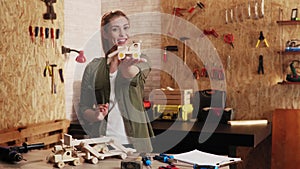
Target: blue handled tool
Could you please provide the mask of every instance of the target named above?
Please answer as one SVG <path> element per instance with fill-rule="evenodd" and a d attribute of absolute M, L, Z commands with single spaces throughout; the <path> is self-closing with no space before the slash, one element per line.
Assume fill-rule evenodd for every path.
<path fill-rule="evenodd" d="M 143 164 L 146 166 L 150 167 L 152 163 L 151 160 L 152 159 L 148 156 L 144 155 L 142 157 Z"/>

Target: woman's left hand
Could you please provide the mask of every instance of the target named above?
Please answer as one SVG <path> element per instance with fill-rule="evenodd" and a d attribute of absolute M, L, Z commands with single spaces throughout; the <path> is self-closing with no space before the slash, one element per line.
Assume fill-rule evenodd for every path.
<path fill-rule="evenodd" d="M 126 56 L 128 57 L 125 57 L 122 61 L 121 59 L 119 67 L 123 76 L 123 77 L 127 78 L 131 78 L 135 76 L 139 71 L 138 67 L 136 66 L 135 65 L 135 64 L 145 62 L 147 62 L 147 60 L 143 58 L 137 59 L 135 59 L 131 57 Z"/>

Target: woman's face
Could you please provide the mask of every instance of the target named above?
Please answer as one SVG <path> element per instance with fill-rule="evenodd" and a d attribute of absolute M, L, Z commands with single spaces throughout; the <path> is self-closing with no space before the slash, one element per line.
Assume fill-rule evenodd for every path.
<path fill-rule="evenodd" d="M 129 22 L 125 17 L 121 16 L 120 17 L 112 18 L 108 26 L 108 28 L 105 34 L 106 39 L 108 39 L 108 41 L 112 42 L 113 46 L 114 45 L 122 46 L 125 45 L 129 37 L 128 32 L 129 34 L 129 29 L 130 27 Z"/>

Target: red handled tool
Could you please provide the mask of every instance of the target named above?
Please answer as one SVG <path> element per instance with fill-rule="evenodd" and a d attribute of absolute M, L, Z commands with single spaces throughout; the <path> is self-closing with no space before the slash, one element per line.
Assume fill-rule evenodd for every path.
<path fill-rule="evenodd" d="M 54 46 L 54 29 L 52 27 L 50 30 L 50 34 L 52 45 L 53 48 Z"/>
<path fill-rule="evenodd" d="M 204 66 L 201 70 L 200 76 L 203 77 L 208 77 L 208 73 L 205 67 Z"/>
<path fill-rule="evenodd" d="M 194 68 L 193 73 L 194 78 L 198 80 L 199 78 L 200 80 L 200 73 L 198 68 Z"/>
<path fill-rule="evenodd" d="M 44 31 L 43 27 L 40 27 L 40 42 L 42 46 L 44 42 Z"/>
<path fill-rule="evenodd" d="M 219 36 L 217 32 L 213 29 L 212 30 L 208 30 L 204 29 L 203 32 L 205 35 L 212 35 L 217 38 Z"/>
<path fill-rule="evenodd" d="M 174 7 L 173 12 L 174 15 L 179 16 L 185 16 L 180 12 L 187 9 L 184 8 Z"/>
<path fill-rule="evenodd" d="M 29 26 L 29 34 L 31 38 L 32 43 L 34 43 L 34 35 L 32 26 Z"/>
<path fill-rule="evenodd" d="M 231 34 L 228 34 L 224 35 L 224 39 L 225 43 L 228 43 L 229 44 L 234 48 L 233 42 L 234 40 L 233 34 L 229 33 Z"/>
<path fill-rule="evenodd" d="M 167 49 L 165 48 L 164 50 L 163 61 L 166 62 L 167 60 Z"/>
<path fill-rule="evenodd" d="M 197 6 L 198 7 L 201 9 L 205 8 L 205 5 L 201 2 L 197 2 L 197 4 L 192 7 L 188 10 L 189 13 L 193 13 Z"/>

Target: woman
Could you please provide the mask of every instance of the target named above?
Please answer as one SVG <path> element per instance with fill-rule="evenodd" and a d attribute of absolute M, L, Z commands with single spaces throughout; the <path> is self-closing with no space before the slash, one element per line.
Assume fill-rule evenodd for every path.
<path fill-rule="evenodd" d="M 143 93 L 145 80 L 150 71 L 150 66 L 148 61 L 141 56 L 141 59 L 135 59 L 128 57 L 120 61 L 116 55 L 109 58 L 107 56 L 119 48 L 117 46 L 125 46 L 129 38 L 128 32 L 130 28 L 129 18 L 120 10 L 104 14 L 101 21 L 101 32 L 102 46 L 106 57 L 103 57 L 94 59 L 89 63 L 85 69 L 82 81 L 80 101 L 80 116 L 84 123 L 85 131 L 92 137 L 96 137 L 104 135 L 111 137 L 123 144 L 132 144 L 135 149 L 140 152 L 151 152 L 152 148 L 150 138 L 154 135 L 146 113 L 143 106 Z"/>

